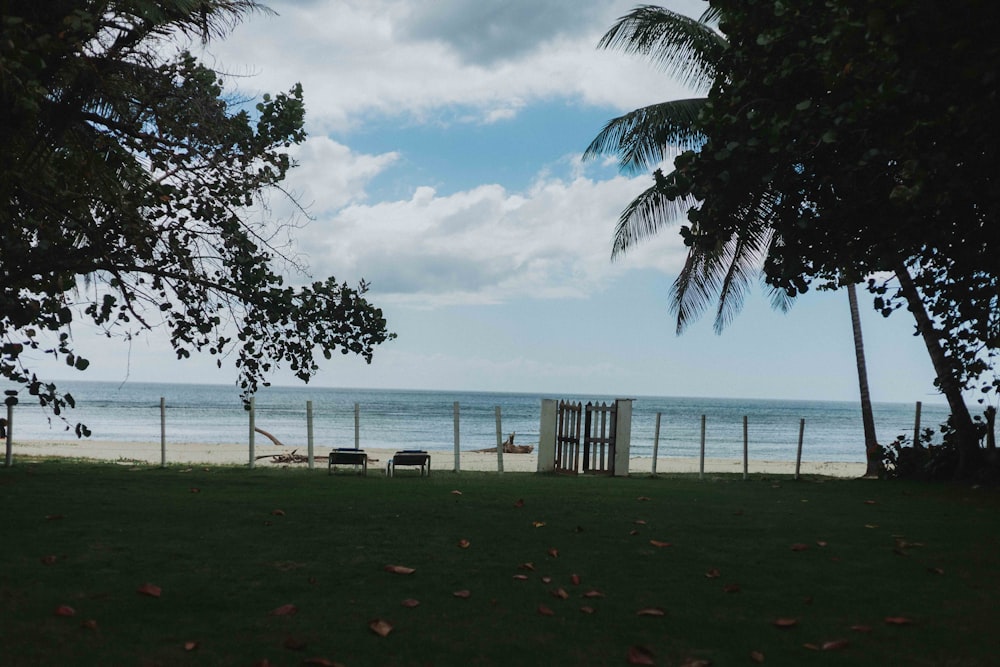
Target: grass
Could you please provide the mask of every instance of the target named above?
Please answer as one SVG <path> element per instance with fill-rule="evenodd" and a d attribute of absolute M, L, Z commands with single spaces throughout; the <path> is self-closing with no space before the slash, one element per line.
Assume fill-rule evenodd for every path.
<path fill-rule="evenodd" d="M 716 477 L 569 478 L 523 474 L 439 473 L 423 479 L 401 470 L 398 478 L 327 476 L 324 470 L 150 467 L 35 461 L 0 470 L 0 665 L 300 665 L 625 665 L 631 647 L 648 648 L 657 664 L 752 665 L 755 651 L 770 665 L 995 665 L 996 600 L 1000 591 L 1000 493 L 993 489 L 854 480 Z M 375 618 L 390 622 L 393 632 L 382 638 L 368 627 Z M 162 589 L 159 598 L 137 592 L 147 582 Z M 408 576 L 385 571 L 387 564 L 415 568 Z M 778 618 L 795 619 L 793 628 L 774 627 Z M 61 604 L 73 608 L 73 617 L 56 614 Z M 832 650 L 816 650 L 836 640 L 848 640 Z M 294 605 L 295 614 L 274 614 L 285 605 Z M 414 609 L 400 604 L 409 597 L 420 602 Z M 903 626 L 886 623 L 885 618 L 907 619 Z M 637 614 L 648 609 L 662 610 L 663 616 Z M 582 597 L 594 589 L 604 597 Z"/>

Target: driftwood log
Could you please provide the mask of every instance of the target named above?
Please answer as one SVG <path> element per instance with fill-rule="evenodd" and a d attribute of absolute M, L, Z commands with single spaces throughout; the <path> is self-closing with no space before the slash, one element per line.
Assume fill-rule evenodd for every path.
<path fill-rule="evenodd" d="M 534 446 L 530 445 L 513 445 L 516 432 L 512 432 L 508 438 L 502 443 L 503 453 L 514 454 L 528 454 L 533 452 Z M 483 449 L 473 450 L 476 452 L 480 452 L 487 453 L 491 452 L 495 453 L 498 449 L 495 447 Z"/>
<path fill-rule="evenodd" d="M 272 441 L 275 445 L 280 446 L 285 446 L 277 438 L 270 433 L 258 427 L 255 427 L 255 431 L 263 435 Z M 263 458 L 262 456 L 258 458 Z"/>

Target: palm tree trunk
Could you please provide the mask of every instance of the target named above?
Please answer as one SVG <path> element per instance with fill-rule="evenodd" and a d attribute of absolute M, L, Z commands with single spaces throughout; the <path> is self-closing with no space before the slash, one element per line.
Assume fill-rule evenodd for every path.
<path fill-rule="evenodd" d="M 847 287 L 850 309 L 859 385 L 867 464 L 865 477 L 878 477 L 882 468 L 879 447 L 877 441 L 866 366 L 866 362 L 856 288 L 856 284 L 850 283 Z"/>
<path fill-rule="evenodd" d="M 923 339 L 929 353 L 937 378 L 937 385 L 947 399 L 951 413 L 951 421 L 958 439 L 959 461 L 956 477 L 966 477 L 973 470 L 978 452 L 978 435 L 963 397 L 961 384 L 958 379 L 959 374 L 951 358 L 947 357 L 940 343 L 941 333 L 935 327 L 927 312 L 916 287 L 906 267 L 900 262 L 896 268 L 895 273 L 900 285 L 900 290 L 908 304 L 908 308 L 916 320 L 918 332 Z"/>

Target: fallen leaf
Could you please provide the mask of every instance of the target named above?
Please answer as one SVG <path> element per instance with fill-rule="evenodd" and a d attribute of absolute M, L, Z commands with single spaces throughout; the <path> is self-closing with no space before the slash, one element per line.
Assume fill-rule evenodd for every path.
<path fill-rule="evenodd" d="M 595 609 L 592 607 L 585 605 L 580 607 L 580 611 L 583 613 L 587 614 L 591 614 L 595 613 Z"/>
<path fill-rule="evenodd" d="M 712 661 L 705 659 L 689 659 L 682 663 L 681 663 L 680 667 L 710 667 Z"/>
<path fill-rule="evenodd" d="M 727 593 L 736 593 L 740 592 L 741 588 L 740 588 L 739 584 L 734 583 L 730 583 L 723 586 L 723 591 Z"/>
<path fill-rule="evenodd" d="M 469 599 L 471 596 L 471 592 L 466 589 L 462 589 L 464 590 L 455 591 L 453 594 L 454 597 L 462 599 Z"/>
<path fill-rule="evenodd" d="M 873 529 L 879 528 L 877 524 L 865 524 L 864 528 Z"/>
<path fill-rule="evenodd" d="M 638 519 L 637 521 L 636 519 L 633 523 L 637 525 L 645 525 L 648 523 L 644 520 Z"/>
<path fill-rule="evenodd" d="M 877 503 L 876 502 L 875 500 L 865 500 L 864 503 L 869 505 L 873 505 Z"/>
<path fill-rule="evenodd" d="M 339 663 L 334 662 L 328 659 L 320 657 L 311 657 L 313 658 L 308 658 L 303 661 L 303 665 L 307 665 L 319 667 L 341 667 Z"/>
<path fill-rule="evenodd" d="M 820 647 L 822 651 L 828 651 L 839 650 L 844 648 L 849 645 L 849 641 L 845 639 L 839 639 L 824 642 Z"/>
<path fill-rule="evenodd" d="M 717 578 L 721 575 L 720 571 L 716 568 L 711 568 L 705 573 L 705 577 L 712 579 Z"/>
<path fill-rule="evenodd" d="M 805 551 L 810 547 L 806 544 L 802 543 L 796 543 L 791 545 L 791 550 L 796 552 L 801 551 Z"/>
<path fill-rule="evenodd" d="M 650 540 L 649 543 L 653 546 L 660 548 L 670 547 L 673 546 L 672 543 L 663 541 L 655 540 Z"/>
<path fill-rule="evenodd" d="M 281 509 L 275 509 L 273 510 L 272 510 L 271 514 L 275 516 L 285 516 L 285 511 Z"/>
<path fill-rule="evenodd" d="M 804 646 L 803 647 L 809 650 L 818 651 L 820 650 L 820 646 L 814 643 L 806 643 L 802 645 Z"/>
<path fill-rule="evenodd" d="M 297 608 L 294 604 L 288 603 L 290 604 L 285 604 L 278 607 L 269 612 L 269 615 L 276 616 L 289 616 L 293 615 L 297 613 Z"/>
<path fill-rule="evenodd" d="M 852 631 L 864 633 L 868 633 L 872 632 L 871 626 L 861 624 L 851 625 L 850 628 Z"/>
<path fill-rule="evenodd" d="M 628 648 L 627 657 L 628 664 L 637 665 L 655 665 L 654 659 L 654 655 L 651 650 L 643 646 L 632 646 Z"/>
<path fill-rule="evenodd" d="M 190 493 L 197 494 L 195 493 L 200 493 L 200 488 L 196 487 L 191 487 L 190 489 Z"/>
<path fill-rule="evenodd" d="M 750 655 L 751 661 L 757 664 L 763 664 L 765 661 L 765 657 L 763 653 L 759 651 L 751 651 Z"/>
<path fill-rule="evenodd" d="M 593 589 L 584 593 L 583 596 L 585 598 L 602 598 L 606 596 L 603 593 L 595 589 Z"/>
<path fill-rule="evenodd" d="M 465 549 L 469 547 L 470 546 L 470 542 L 466 539 L 460 539 L 458 543 L 458 547 Z"/>
<path fill-rule="evenodd" d="M 387 637 L 392 632 L 393 628 L 392 624 L 382 619 L 375 619 L 369 622 L 369 628 L 373 632 L 381 637 Z"/>
<path fill-rule="evenodd" d="M 941 575 L 945 574 L 945 572 L 942 568 L 938 567 L 928 567 L 927 570 L 929 573 Z"/>
<path fill-rule="evenodd" d="M 519 565 L 517 569 L 532 571 L 536 570 L 532 562 L 526 562 Z"/>
<path fill-rule="evenodd" d="M 137 593 L 144 595 L 157 598 L 161 597 L 162 590 L 159 586 L 149 583 L 145 583 L 137 589 Z"/>
<path fill-rule="evenodd" d="M 518 500 L 514 502 L 514 507 L 519 508 L 523 507 L 525 503 L 523 499 L 518 499 Z"/>
<path fill-rule="evenodd" d="M 452 490 L 450 493 L 453 495 L 463 495 L 461 491 L 456 489 L 457 490 Z"/>
<path fill-rule="evenodd" d="M 199 647 L 199 643 L 196 641 L 188 641 L 184 643 L 184 650 L 188 652 L 195 650 Z"/>
<path fill-rule="evenodd" d="M 538 528 L 542 527 L 546 525 L 545 522 L 538 521 L 534 521 L 533 523 L 533 527 Z"/>
<path fill-rule="evenodd" d="M 413 608 L 419 606 L 420 602 L 417 600 L 412 598 L 408 598 L 401 601 L 402 606 L 409 608 Z"/>
<path fill-rule="evenodd" d="M 550 576 L 543 576 L 541 579 L 542 583 L 547 584 L 551 583 L 552 579 Z"/>
<path fill-rule="evenodd" d="M 778 618 L 773 621 L 773 626 L 780 628 L 788 628 L 793 627 L 797 625 L 797 620 L 792 618 Z"/>
<path fill-rule="evenodd" d="M 555 612 L 550 608 L 542 604 L 538 604 L 537 610 L 540 615 L 550 616 L 554 616 Z"/>
<path fill-rule="evenodd" d="M 557 558 L 559 554 L 557 549 L 553 547 L 549 548 L 547 552 L 549 556 L 554 557 L 552 558 Z"/>
<path fill-rule="evenodd" d="M 828 546 L 828 542 L 824 541 L 818 541 L 817 540 L 816 545 L 822 548 L 824 548 Z"/>
<path fill-rule="evenodd" d="M 909 625 L 914 623 L 914 621 L 907 617 L 897 616 L 899 617 L 886 617 L 884 620 L 886 624 L 893 625 Z"/>
<path fill-rule="evenodd" d="M 515 580 L 520 580 L 524 581 L 528 580 L 529 576 L 521 574 L 512 575 Z"/>
<path fill-rule="evenodd" d="M 571 583 L 575 586 L 580 584 L 581 580 L 580 576 L 577 574 L 571 574 L 570 579 Z"/>
<path fill-rule="evenodd" d="M 638 535 L 639 533 L 640 532 L 636 529 L 632 529 L 629 534 L 632 536 Z"/>
<path fill-rule="evenodd" d="M 651 616 L 660 617 L 665 616 L 665 612 L 659 608 L 645 608 L 637 611 L 635 615 L 642 616 Z"/>
<path fill-rule="evenodd" d="M 552 596 L 562 599 L 568 599 L 569 595 L 564 589 L 560 587 L 551 592 Z"/>
<path fill-rule="evenodd" d="M 639 501 L 647 501 L 651 500 L 651 498 L 646 496 L 641 496 L 636 499 Z"/>
<path fill-rule="evenodd" d="M 98 630 L 98 622 L 94 619 L 89 619 L 81 622 L 81 627 L 91 630 L 96 631 Z"/>
<path fill-rule="evenodd" d="M 47 555 L 40 558 L 41 562 L 46 565 L 50 565 L 54 564 L 57 560 L 57 556 L 53 555 Z"/>
<path fill-rule="evenodd" d="M 70 606 L 66 605 L 59 605 L 56 609 L 54 613 L 58 616 L 69 617 L 75 616 L 76 612 L 74 608 Z"/>
<path fill-rule="evenodd" d="M 403 575 L 407 575 L 411 574 L 415 572 L 414 568 L 398 565 L 387 565 L 383 568 L 388 572 Z"/>

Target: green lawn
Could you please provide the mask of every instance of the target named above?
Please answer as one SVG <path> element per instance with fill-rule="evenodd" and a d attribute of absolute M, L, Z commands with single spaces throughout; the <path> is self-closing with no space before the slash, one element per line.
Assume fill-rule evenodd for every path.
<path fill-rule="evenodd" d="M 763 659 L 765 665 L 995 665 L 1000 611 L 1000 493 L 994 489 L 855 480 L 716 477 L 569 478 L 522 474 L 438 473 L 423 479 L 402 470 L 398 478 L 327 476 L 325 470 L 151 467 L 24 461 L 0 472 L 0 665 L 13 665 L 490 665 L 628 665 L 630 651 L 648 650 L 656 665 L 744 665 Z M 383 620 L 392 631 L 382 637 L 369 626 Z M 159 597 L 139 592 L 146 583 L 160 589 Z M 415 569 L 410 575 L 388 572 L 391 565 Z M 775 627 L 776 619 L 794 619 L 792 627 Z"/>

